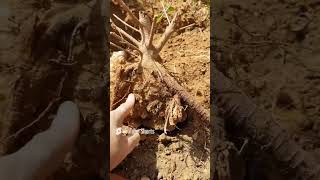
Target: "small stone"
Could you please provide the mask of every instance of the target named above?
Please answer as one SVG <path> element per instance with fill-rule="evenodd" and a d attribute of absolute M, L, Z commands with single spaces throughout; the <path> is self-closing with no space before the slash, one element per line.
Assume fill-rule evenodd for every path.
<path fill-rule="evenodd" d="M 292 94 L 287 93 L 289 92 L 284 91 L 280 91 L 278 95 L 277 94 L 277 99 L 276 104 L 279 108 L 290 107 L 294 106 L 294 101 L 291 95 Z"/>
<path fill-rule="evenodd" d="M 198 96 L 202 96 L 202 94 L 200 90 L 197 90 L 196 95 Z"/>
<path fill-rule="evenodd" d="M 157 178 L 158 180 L 163 178 L 163 175 L 159 172 L 157 176 Z"/>
<path fill-rule="evenodd" d="M 193 134 L 192 137 L 193 140 L 197 140 L 198 136 L 198 132 L 197 132 Z"/>
<path fill-rule="evenodd" d="M 146 176 L 142 176 L 141 179 L 142 180 L 150 180 L 150 178 Z"/>
<path fill-rule="evenodd" d="M 184 161 L 184 157 L 182 156 L 180 156 L 179 159 L 180 161 Z"/>
<path fill-rule="evenodd" d="M 174 150 L 175 151 L 177 151 L 183 149 L 183 147 L 182 143 L 176 142 L 178 143 L 172 143 L 170 146 L 170 148 Z"/>
<path fill-rule="evenodd" d="M 251 83 L 256 89 L 263 89 L 265 86 L 265 81 L 261 80 L 252 80 Z"/>
<path fill-rule="evenodd" d="M 204 68 L 203 68 L 200 70 L 202 74 L 204 74 L 208 71 Z"/>
<path fill-rule="evenodd" d="M 161 143 L 159 143 L 158 146 L 158 150 L 160 150 L 160 151 L 165 149 L 165 146 Z"/>
<path fill-rule="evenodd" d="M 171 153 L 172 152 L 168 149 L 165 150 L 165 155 L 170 155 Z"/>
<path fill-rule="evenodd" d="M 290 30 L 294 32 L 298 32 L 303 30 L 308 24 L 309 20 L 305 17 L 298 17 L 292 20 L 294 21 L 290 24 Z"/>
<path fill-rule="evenodd" d="M 166 140 L 166 136 L 163 132 L 158 138 L 158 139 L 160 142 L 164 142 Z"/>
<path fill-rule="evenodd" d="M 181 135 L 180 137 L 184 140 L 188 142 L 193 142 L 193 141 L 192 137 L 191 137 L 187 135 Z"/>
<path fill-rule="evenodd" d="M 174 172 L 176 169 L 176 163 L 174 161 L 171 165 L 171 172 Z"/>
<path fill-rule="evenodd" d="M 161 142 L 161 143 L 166 145 L 167 144 L 171 142 L 171 139 L 164 133 L 163 133 L 158 137 L 158 141 Z"/>

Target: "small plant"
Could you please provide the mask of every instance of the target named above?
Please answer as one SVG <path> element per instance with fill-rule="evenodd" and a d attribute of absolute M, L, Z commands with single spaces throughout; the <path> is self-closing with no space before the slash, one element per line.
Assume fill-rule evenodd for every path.
<path fill-rule="evenodd" d="M 158 14 L 156 17 L 156 23 L 160 23 L 165 15 L 168 21 L 169 23 L 170 21 L 168 15 L 173 15 L 175 12 L 175 8 L 173 6 L 169 5 L 164 5 L 162 1 L 161 0 L 162 7 L 163 5 L 163 9 L 162 13 Z"/>

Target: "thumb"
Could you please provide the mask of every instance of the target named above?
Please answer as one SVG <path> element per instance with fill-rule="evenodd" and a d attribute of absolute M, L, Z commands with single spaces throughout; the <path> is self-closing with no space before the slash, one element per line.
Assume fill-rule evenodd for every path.
<path fill-rule="evenodd" d="M 79 131 L 79 112 L 78 108 L 74 103 L 70 102 L 65 102 L 59 107 L 58 112 L 56 117 L 53 121 L 49 129 L 43 132 L 36 135 L 23 147 L 17 152 L 6 157 L 6 161 L 10 163 L 10 167 L 7 167 L 8 171 L 15 171 L 7 174 L 12 174 L 10 179 L 24 179 L 28 180 L 35 179 L 43 179 L 52 173 L 58 168 L 60 163 L 64 160 L 66 154 L 71 150 Z"/>
<path fill-rule="evenodd" d="M 133 93 L 129 94 L 127 99 L 125 103 L 122 104 L 117 108 L 113 111 L 112 110 L 111 115 L 115 117 L 109 119 L 116 121 L 114 122 L 119 126 L 121 126 L 125 117 L 127 117 L 130 112 L 130 111 L 133 107 L 135 103 L 135 98 Z"/>
<path fill-rule="evenodd" d="M 72 141 L 78 133 L 80 128 L 80 113 L 78 108 L 76 104 L 70 101 L 66 101 L 59 106 L 57 114 L 50 127 L 49 130 L 56 132 L 57 132 L 56 135 L 60 135 L 62 139 L 68 139 Z"/>

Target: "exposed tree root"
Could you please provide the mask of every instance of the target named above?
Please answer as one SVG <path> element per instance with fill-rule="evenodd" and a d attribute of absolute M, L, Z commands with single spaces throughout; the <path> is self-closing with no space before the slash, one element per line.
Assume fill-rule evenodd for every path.
<path fill-rule="evenodd" d="M 213 138 L 212 139 L 214 143 L 212 143 L 213 149 L 212 147 L 212 152 L 211 152 L 213 160 L 212 159 L 211 170 L 212 176 L 214 179 L 221 180 L 231 180 L 230 157 L 230 149 L 229 145 L 231 145 L 226 141 L 226 137 L 224 120 L 220 118 L 217 117 L 214 119 L 212 131 Z"/>
<path fill-rule="evenodd" d="M 295 178 L 301 180 L 316 180 L 320 179 L 320 167 L 313 155 L 305 151 L 291 138 L 290 134 L 275 121 L 269 113 L 262 109 L 257 108 L 250 98 L 243 93 L 240 89 L 233 85 L 231 81 L 215 68 L 213 71 L 213 87 L 214 93 L 218 107 L 222 109 L 222 115 L 228 123 L 230 123 L 238 128 L 242 128 L 243 131 L 247 133 L 249 137 L 261 144 L 266 150 L 270 150 L 277 160 L 278 160 L 289 169 L 292 174 L 294 174 Z"/>
<path fill-rule="evenodd" d="M 188 107 L 189 108 L 195 111 L 203 121 L 208 122 L 209 122 L 209 112 L 204 109 L 202 105 L 197 102 L 179 83 L 175 80 L 161 64 L 157 62 L 155 62 L 157 65 L 162 75 L 163 80 L 171 91 L 173 91 L 173 93 L 179 94 L 182 99 L 187 103 Z"/>

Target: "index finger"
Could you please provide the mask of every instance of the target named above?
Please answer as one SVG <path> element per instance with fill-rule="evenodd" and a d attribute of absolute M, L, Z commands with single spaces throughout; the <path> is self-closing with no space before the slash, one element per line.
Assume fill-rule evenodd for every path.
<path fill-rule="evenodd" d="M 116 123 L 119 125 L 122 125 L 124 118 L 126 118 L 130 112 L 133 107 L 134 107 L 135 99 L 134 94 L 130 93 L 132 94 L 129 94 L 127 99 L 125 103 L 122 104 L 117 108 L 111 112 L 113 117 L 113 118 L 110 119 L 117 122 Z"/>

